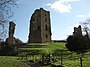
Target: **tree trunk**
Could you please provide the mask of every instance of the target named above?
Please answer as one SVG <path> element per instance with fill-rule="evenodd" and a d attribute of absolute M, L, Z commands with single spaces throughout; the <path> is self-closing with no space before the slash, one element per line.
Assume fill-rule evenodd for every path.
<path fill-rule="evenodd" d="M 63 51 L 61 49 L 61 67 L 63 64 Z"/>
<path fill-rule="evenodd" d="M 61 55 L 61 67 L 63 64 L 63 57 Z"/>
<path fill-rule="evenodd" d="M 82 56 L 80 56 L 80 67 L 82 67 Z"/>

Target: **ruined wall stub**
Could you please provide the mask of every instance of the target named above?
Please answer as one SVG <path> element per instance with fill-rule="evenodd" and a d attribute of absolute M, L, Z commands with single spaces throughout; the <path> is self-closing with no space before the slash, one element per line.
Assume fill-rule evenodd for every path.
<path fill-rule="evenodd" d="M 82 34 L 82 29 L 80 24 L 77 29 L 77 27 L 74 27 L 74 32 L 72 33 L 76 36 L 81 36 Z"/>
<path fill-rule="evenodd" d="M 11 21 L 9 24 L 9 38 L 10 38 L 14 37 L 14 33 L 16 24 L 15 23 Z"/>
<path fill-rule="evenodd" d="M 8 36 L 10 36 L 6 39 L 6 43 L 10 45 L 16 44 L 15 41 L 14 33 L 16 24 L 12 21 L 10 22 L 9 23 L 9 31 Z"/>
<path fill-rule="evenodd" d="M 42 8 L 38 9 L 37 8 L 33 14 L 32 14 L 30 22 L 30 31 L 28 39 L 29 37 L 28 42 L 29 43 L 41 43 L 50 42 L 51 40 L 51 27 L 50 16 L 50 12 L 45 10 Z"/>
<path fill-rule="evenodd" d="M 14 36 L 15 28 L 16 24 L 12 21 L 10 22 L 9 23 L 9 29 L 8 36 L 10 36 L 6 39 L 6 43 L 9 45 L 13 45 L 20 44 L 23 42 L 20 40 L 15 38 Z"/>

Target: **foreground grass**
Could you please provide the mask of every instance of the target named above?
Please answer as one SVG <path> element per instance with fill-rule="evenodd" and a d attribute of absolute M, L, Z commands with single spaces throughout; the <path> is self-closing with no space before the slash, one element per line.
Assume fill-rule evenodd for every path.
<path fill-rule="evenodd" d="M 25 63 L 23 62 L 25 61 L 17 60 L 17 57 L 13 56 L 0 56 L 0 67 L 27 67 L 29 66 Z"/>
<path fill-rule="evenodd" d="M 55 53 L 58 55 L 53 57 L 57 57 L 61 58 L 61 54 L 63 57 L 63 66 L 68 67 L 80 67 L 80 64 L 79 55 L 78 55 L 75 53 L 72 54 L 72 56 L 71 56 L 71 52 L 69 51 L 67 51 L 67 49 L 65 45 L 65 43 L 60 42 L 62 43 L 47 43 L 45 47 L 35 48 L 19 48 L 22 50 L 41 50 L 41 53 L 47 54 L 51 54 Z M 90 65 L 90 60 L 89 62 L 90 58 L 90 52 L 87 52 L 83 58 L 83 67 L 89 67 Z M 62 64 L 61 63 L 61 60 L 56 60 L 58 61 L 53 63 L 53 64 L 58 65 Z M 63 51 L 63 55 L 62 52 L 61 51 Z M 86 56 L 86 54 L 87 54 L 87 55 Z M 38 55 L 38 57 L 39 57 L 39 56 Z M 32 58 L 31 57 L 31 59 L 32 59 Z"/>
<path fill-rule="evenodd" d="M 75 53 L 73 53 L 72 56 L 68 55 L 63 56 L 63 60 L 62 63 L 63 61 L 63 66 L 68 67 L 80 67 L 80 55 L 78 55 Z M 82 64 L 83 62 L 82 67 L 90 67 L 90 52 L 86 52 L 88 53 L 85 53 L 83 59 Z M 56 62 L 52 64 L 59 65 L 61 64 L 61 60 L 59 60 Z"/>
<path fill-rule="evenodd" d="M 57 54 L 53 57 L 55 58 L 61 58 L 62 55 L 63 57 L 63 66 L 68 67 L 80 67 L 80 64 L 79 55 L 75 54 L 77 53 L 72 53 L 72 56 L 69 50 L 68 52 L 66 46 L 65 48 L 65 43 L 47 43 L 44 47 L 42 46 L 43 47 L 38 47 L 34 48 L 33 46 L 33 48 L 29 48 L 28 46 L 28 48 L 24 47 L 25 48 L 19 48 L 19 50 L 40 50 L 41 52 L 42 53 L 47 54 L 51 54 L 55 53 Z M 17 57 L 11 56 L 0 56 L 0 67 L 28 67 L 28 66 L 25 62 L 25 61 L 30 60 L 34 60 L 36 63 L 38 58 L 39 61 L 41 59 L 41 55 L 40 54 L 38 55 L 34 56 L 36 55 L 28 56 L 28 59 L 26 60 L 17 60 Z M 89 67 L 90 65 L 90 52 L 89 52 L 85 53 L 85 54 L 83 58 L 83 67 Z M 56 62 L 52 62 L 52 64 L 59 65 L 61 64 L 61 59 L 57 59 L 57 61 Z M 48 67 L 50 66 L 46 66 L 44 67 Z M 61 51 L 63 51 L 63 55 L 62 52 Z M 23 53 L 25 54 L 24 51 Z"/>
<path fill-rule="evenodd" d="M 17 60 L 17 57 L 11 56 L 0 56 L 0 67 L 31 67 L 29 66 L 24 62 L 28 60 Z M 80 67 L 80 65 L 79 56 L 77 54 L 76 56 L 72 55 L 73 56 L 68 58 L 67 55 L 63 57 L 63 66 L 68 67 Z M 89 67 L 90 65 L 90 57 L 89 52 L 87 56 L 86 54 L 83 58 L 83 67 Z M 61 61 L 59 59 L 58 61 L 51 64 L 60 65 L 61 63 Z M 44 66 L 45 67 L 52 67 L 50 66 Z M 28 58 L 30 58 L 29 56 Z M 65 59 L 65 57 L 66 57 L 66 58 Z M 33 59 L 33 58 L 32 57 L 32 59 Z M 43 66 L 42 66 L 42 67 L 43 67 Z"/>

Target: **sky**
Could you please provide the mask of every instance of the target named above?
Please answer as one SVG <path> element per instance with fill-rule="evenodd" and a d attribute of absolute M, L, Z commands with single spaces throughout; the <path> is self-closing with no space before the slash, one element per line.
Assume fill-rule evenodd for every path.
<path fill-rule="evenodd" d="M 73 33 L 73 28 L 78 26 L 79 24 L 83 24 L 81 23 L 86 21 L 86 19 L 90 18 L 90 0 L 20 0 L 17 5 L 17 7 L 14 7 L 12 10 L 14 13 L 13 17 L 9 20 L 12 21 L 14 21 L 16 25 L 15 34 L 14 36 L 19 39 L 23 41 L 23 42 L 27 42 L 28 40 L 29 31 L 30 23 L 31 16 L 34 12 L 36 9 L 40 9 L 41 7 L 46 10 L 49 11 L 50 11 L 51 25 L 52 37 L 51 35 L 53 41 L 54 40 L 61 40 L 65 39 L 70 35 Z"/>

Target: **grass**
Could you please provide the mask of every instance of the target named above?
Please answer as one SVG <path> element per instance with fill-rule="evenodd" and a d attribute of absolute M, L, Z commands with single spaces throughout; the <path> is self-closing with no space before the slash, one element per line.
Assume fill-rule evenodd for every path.
<path fill-rule="evenodd" d="M 52 53 L 56 50 L 67 50 L 66 46 L 65 48 L 65 43 L 61 43 L 63 42 L 59 43 L 48 43 L 44 45 L 44 48 L 43 46 L 36 48 L 24 48 L 26 47 L 22 48 L 19 48 L 19 50 L 41 50 L 41 53 L 46 53 L 47 54 Z M 42 44 L 41 43 L 41 45 L 42 45 Z M 35 46 L 35 45 L 34 44 L 34 46 Z"/>
<path fill-rule="evenodd" d="M 72 54 L 71 56 L 71 52 L 66 50 L 68 49 L 65 47 L 65 43 L 61 43 L 63 42 L 59 43 L 48 43 L 44 45 L 44 48 L 43 46 L 39 47 L 33 47 L 31 48 L 30 46 L 26 47 L 19 48 L 19 50 L 40 50 L 41 53 L 47 54 L 51 54 L 55 53 L 58 54 L 52 57 L 62 58 L 60 57 L 63 56 L 63 66 L 68 67 L 80 67 L 79 55 L 75 54 L 77 53 L 72 53 Z M 17 57 L 9 56 L 0 56 L 0 67 L 28 67 L 27 63 L 26 65 L 24 61 L 28 61 L 26 60 L 17 60 Z M 90 52 L 89 52 L 85 53 L 85 54 L 83 58 L 83 67 L 89 67 L 90 65 Z M 38 58 L 40 60 L 41 59 L 41 55 L 39 54 L 40 55 L 36 55 L 28 56 L 28 60 L 34 60 L 36 63 Z M 57 61 L 56 62 L 52 62 L 52 64 L 59 65 L 61 64 L 61 60 L 60 62 L 61 59 L 57 59 Z M 24 51 L 23 53 L 25 54 Z M 45 67 L 47 67 L 46 65 Z"/>
<path fill-rule="evenodd" d="M 47 43 L 45 47 L 45 44 L 44 47 L 39 47 L 41 48 L 37 47 L 39 48 L 20 48 L 20 50 L 41 50 L 41 53 L 48 54 L 58 53 L 57 54 L 58 55 L 54 57 L 59 57 L 60 59 L 61 55 L 62 55 L 64 59 L 63 60 L 63 65 L 66 67 L 80 67 L 80 65 L 79 56 L 75 53 L 72 54 L 72 58 L 71 56 L 71 52 L 69 51 L 67 51 L 67 49 L 65 45 L 65 43 L 61 43 L 63 42 L 59 43 Z M 86 67 L 90 66 L 89 62 L 90 63 L 90 62 L 89 59 L 90 61 L 90 56 L 89 58 L 90 54 L 89 56 L 90 52 L 87 52 L 83 58 L 83 67 Z M 59 59 L 57 62 L 53 63 L 53 64 L 57 65 L 61 63 L 61 62 Z M 63 51 L 63 55 L 62 52 L 61 51 Z M 55 51 L 56 51 L 56 52 L 55 53 Z M 58 52 L 58 51 L 59 51 L 60 52 Z M 87 55 L 86 56 L 86 54 L 87 54 Z M 38 57 L 39 57 L 39 56 L 38 55 Z"/>
<path fill-rule="evenodd" d="M 17 60 L 17 57 L 13 56 L 0 56 L 0 67 L 28 67 L 28 65 L 23 62 L 25 61 L 21 60 Z"/>
<path fill-rule="evenodd" d="M 78 55 L 74 53 L 73 52 L 72 57 L 69 56 L 68 58 L 68 55 L 64 56 L 63 59 L 63 66 L 68 67 L 80 67 L 80 62 L 79 55 Z M 83 67 L 89 67 L 90 65 L 90 53 L 89 51 L 87 56 L 86 53 L 83 58 Z M 62 63 L 61 62 L 59 59 L 58 61 L 53 64 L 57 65 Z"/>

